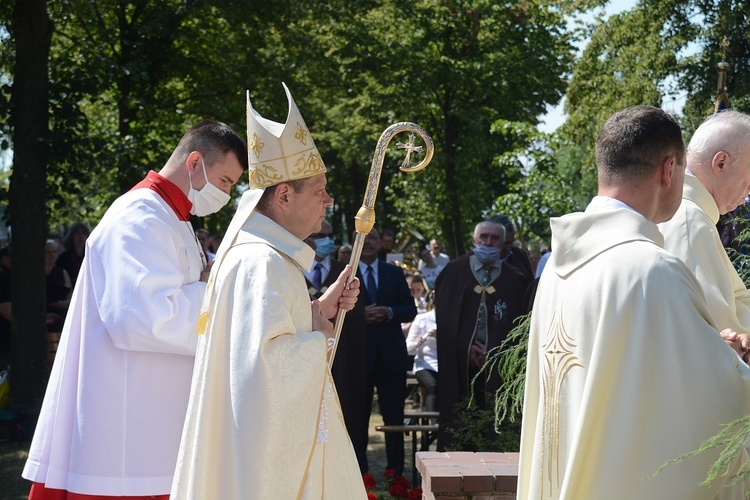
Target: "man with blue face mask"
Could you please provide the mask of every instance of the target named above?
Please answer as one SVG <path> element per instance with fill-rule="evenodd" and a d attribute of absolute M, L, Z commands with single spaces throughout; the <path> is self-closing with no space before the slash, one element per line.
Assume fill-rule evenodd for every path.
<path fill-rule="evenodd" d="M 82 497 L 167 498 L 170 491 L 187 404 L 197 344 L 196 325 L 210 269 L 190 221 L 190 214 L 202 216 L 218 211 L 230 201 L 231 188 L 248 168 L 246 143 L 227 125 L 214 121 L 199 122 L 185 134 L 160 172 L 150 171 L 142 182 L 116 200 L 88 237 L 85 252 L 23 476 L 33 482 L 30 499 Z"/>
<path fill-rule="evenodd" d="M 438 385 L 440 416 L 440 429 L 438 437 L 438 450 L 451 449 L 455 430 L 456 407 L 471 394 L 470 382 L 485 362 L 487 352 L 501 343 L 513 326 L 513 319 L 525 312 L 523 305 L 524 280 L 514 268 L 500 259 L 500 252 L 505 239 L 504 227 L 492 221 L 483 221 L 475 226 L 473 239 L 474 247 L 472 253 L 450 262 L 436 279 L 435 308 L 436 312 L 438 364 L 440 368 L 440 377 Z M 499 383 L 495 374 L 489 374 L 474 384 L 474 397 L 478 407 L 483 408 L 485 403 L 484 393 L 494 392 Z"/>

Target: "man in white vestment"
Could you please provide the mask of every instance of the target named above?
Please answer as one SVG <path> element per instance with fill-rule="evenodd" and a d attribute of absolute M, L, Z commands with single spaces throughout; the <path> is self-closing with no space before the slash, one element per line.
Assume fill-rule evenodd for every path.
<path fill-rule="evenodd" d="M 658 226 L 665 239 L 664 248 L 680 258 L 695 275 L 703 289 L 712 318 L 720 330 L 727 328 L 739 333 L 750 334 L 750 293 L 734 268 L 721 241 L 716 225 L 720 215 L 728 213 L 744 203 L 750 191 L 750 116 L 736 111 L 724 111 L 710 117 L 700 125 L 693 135 L 687 149 L 687 167 L 681 205 L 672 219 Z"/>
<path fill-rule="evenodd" d="M 553 253 L 541 277 L 532 315 L 522 429 L 518 498 L 582 500 L 591 499 L 688 500 L 745 497 L 745 484 L 729 489 L 724 475 L 708 486 L 701 485 L 720 450 L 710 450 L 672 465 L 650 478 L 665 462 L 697 449 L 702 442 L 719 431 L 721 425 L 747 415 L 750 410 L 750 369 L 717 333 L 698 281 L 681 260 L 663 249 L 663 238 L 655 224 L 670 219 L 680 204 L 684 174 L 685 149 L 679 126 L 671 116 L 652 106 L 637 106 L 617 112 L 605 124 L 597 139 L 596 153 L 600 190 L 584 213 L 575 213 L 551 220 Z M 748 457 L 742 449 L 735 465 Z"/>
<path fill-rule="evenodd" d="M 335 500 L 367 498 L 354 450 L 348 435 L 328 365 L 328 352 L 333 348 L 334 330 L 329 319 L 336 314 L 336 304 L 351 310 L 356 300 L 358 281 L 353 281 L 353 296 L 339 299 L 351 269 L 349 265 L 319 301 L 311 301 L 302 271 L 311 269 L 316 252 L 302 240 L 321 230 L 321 224 L 332 201 L 326 191 L 326 169 L 303 120 L 286 86 L 289 108 L 286 123 L 276 123 L 261 117 L 248 102 L 248 136 L 250 184 L 217 253 L 201 313 L 195 371 L 171 499 L 326 499 Z M 332 308 L 324 299 L 334 298 Z"/>
<path fill-rule="evenodd" d="M 86 241 L 85 256 L 75 287 L 23 476 L 33 482 L 30 500 L 94 499 L 103 497 L 168 498 L 188 399 L 196 346 L 195 329 L 209 273 L 207 263 L 190 222 L 190 214 L 202 216 L 219 211 L 230 199 L 230 188 L 238 182 L 247 166 L 245 141 L 223 123 L 204 120 L 186 132 L 160 173 L 150 171 L 145 179 L 115 201 Z"/>

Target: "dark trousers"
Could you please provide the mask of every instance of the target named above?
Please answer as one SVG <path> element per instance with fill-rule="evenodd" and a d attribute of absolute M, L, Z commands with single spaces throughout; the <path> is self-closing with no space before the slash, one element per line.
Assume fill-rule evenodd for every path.
<path fill-rule="evenodd" d="M 438 411 L 438 373 L 432 370 L 427 369 L 423 369 L 415 372 L 415 377 L 420 385 L 424 390 L 425 401 L 424 402 L 424 409 L 427 411 Z"/>
<path fill-rule="evenodd" d="M 404 408 L 406 393 L 406 370 L 400 371 L 387 371 L 379 359 L 374 369 L 367 373 L 366 382 L 366 408 L 371 408 L 375 388 L 377 388 L 379 410 L 382 416 L 385 425 L 404 425 Z M 395 469 L 397 475 L 402 475 L 404 467 L 404 442 L 403 433 L 385 433 L 387 469 Z M 368 470 L 368 465 L 359 464 L 363 472 Z M 369 427 L 369 413 L 368 415 L 368 429 Z"/>

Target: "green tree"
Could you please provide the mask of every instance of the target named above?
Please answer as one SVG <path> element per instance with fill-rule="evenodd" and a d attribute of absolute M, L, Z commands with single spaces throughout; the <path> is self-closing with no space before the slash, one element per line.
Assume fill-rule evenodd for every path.
<path fill-rule="evenodd" d="M 233 91 L 231 95 L 204 92 L 208 89 L 226 92 L 225 74 L 205 68 L 196 80 L 187 78 L 207 66 L 220 67 L 230 42 L 219 36 L 228 30 L 226 16 L 217 15 L 212 6 L 201 3 L 159 2 L 142 0 L 129 2 L 86 2 L 78 0 L 35 1 L 17 1 L 11 22 L 11 6 L 1 6 L 2 18 L 10 43 L 0 44 L 1 106 L 0 123 L 4 137 L 12 137 L 14 159 L 10 187 L 10 206 L 14 251 L 13 319 L 14 393 L 24 397 L 18 404 L 29 410 L 38 402 L 46 381 L 45 286 L 43 259 L 49 221 L 96 223 L 113 198 L 140 179 L 149 168 L 160 169 L 184 130 L 209 109 L 225 110 L 233 106 L 241 92 Z M 223 5 L 230 14 L 235 5 L 229 2 Z M 239 109 L 234 116 L 244 119 L 244 113 Z M 238 60 L 232 68 L 239 74 Z"/>
<path fill-rule="evenodd" d="M 378 226 L 402 227 L 407 221 L 428 236 L 439 235 L 452 255 L 463 253 L 472 222 L 476 222 L 498 193 L 505 191 L 509 183 L 519 178 L 519 171 L 504 170 L 492 160 L 499 152 L 496 138 L 490 135 L 491 124 L 498 119 L 535 123 L 547 104 L 559 101 L 565 85 L 564 74 L 570 67 L 573 51 L 561 12 L 538 3 L 515 1 L 502 6 L 486 0 L 456 1 L 425 0 L 409 3 L 386 0 L 375 2 L 356 2 L 352 5 L 335 2 L 310 10 L 310 15 L 299 19 L 282 39 L 292 45 L 300 33 L 311 38 L 300 66 L 311 68 L 299 74 L 320 122 L 310 126 L 335 155 L 328 160 L 335 183 L 358 208 L 358 193 L 363 193 L 372 151 L 381 132 L 394 121 L 413 121 L 424 127 L 436 143 L 434 161 L 426 170 L 412 175 L 396 175 L 395 165 L 402 159 L 396 154 L 383 171 L 384 196 L 378 198 Z"/>
<path fill-rule="evenodd" d="M 56 186 L 49 206 L 52 219 L 73 219 L 77 216 L 94 224 L 116 196 L 129 189 L 151 169 L 160 169 L 183 132 L 199 118 L 195 113 L 210 108 L 196 106 L 194 100 L 210 100 L 214 94 L 196 95 L 205 88 L 191 78 L 199 70 L 204 76 L 208 71 L 200 68 L 203 56 L 215 66 L 218 56 L 207 49 L 198 57 L 201 46 L 209 47 L 211 39 L 221 40 L 221 19 L 200 4 L 171 1 L 137 0 L 126 2 L 111 1 L 57 0 L 50 6 L 53 19 L 59 20 L 51 54 L 51 80 L 54 91 L 50 102 L 54 118 L 54 155 L 50 167 L 50 185 Z M 227 86 L 216 73 L 211 80 L 219 91 Z M 200 118 L 217 116 L 209 113 Z"/>
<path fill-rule="evenodd" d="M 565 140 L 585 146 L 587 154 L 580 168 L 580 176 L 595 177 L 594 143 L 599 130 L 605 121 L 615 112 L 625 107 L 640 104 L 661 105 L 668 90 L 667 79 L 676 75 L 679 70 L 677 55 L 695 35 L 694 30 L 685 17 L 685 13 L 669 2 L 655 2 L 652 9 L 640 2 L 634 9 L 614 15 L 605 21 L 601 21 L 592 28 L 589 42 L 575 67 L 566 95 L 566 109 L 568 119 L 561 129 L 561 135 Z"/>
<path fill-rule="evenodd" d="M 747 6 L 726 2 L 660 0 L 656 1 L 642 0 L 633 8 L 605 19 L 600 14 L 590 24 L 582 23 L 581 35 L 588 40 L 574 67 L 566 93 L 565 108 L 568 118 L 561 128 L 545 142 L 554 166 L 529 169 L 529 177 L 512 187 L 510 195 L 499 200 L 499 206 L 511 211 L 508 215 L 532 225 L 545 224 L 552 200 L 538 200 L 534 186 L 553 185 L 559 182 L 570 208 L 582 209 L 596 190 L 596 173 L 594 153 L 596 136 L 604 121 L 615 112 L 627 106 L 642 104 L 671 107 L 670 95 L 686 99 L 682 115 L 678 117 L 688 138 L 691 132 L 712 112 L 716 85 L 716 66 L 724 50 L 734 73 L 746 70 L 750 61 L 746 33 Z M 738 109 L 750 108 L 746 82 L 730 74 L 727 87 L 734 107 Z M 540 206 L 540 217 L 535 217 L 534 209 Z M 525 156 L 537 157 L 531 149 Z"/>
<path fill-rule="evenodd" d="M 551 235 L 548 219 L 573 211 L 583 209 L 590 198 L 596 191 L 595 186 L 582 184 L 579 172 L 579 164 L 580 149 L 574 145 L 566 145 L 556 142 L 556 136 L 540 133 L 531 124 L 500 121 L 493 125 L 492 132 L 505 137 L 504 142 L 508 144 L 507 151 L 497 157 L 495 161 L 506 169 L 516 169 L 524 174 L 510 185 L 508 192 L 496 198 L 491 209 L 492 213 L 506 214 L 512 218 L 517 228 L 517 238 L 524 244 L 533 241 L 549 242 Z"/>

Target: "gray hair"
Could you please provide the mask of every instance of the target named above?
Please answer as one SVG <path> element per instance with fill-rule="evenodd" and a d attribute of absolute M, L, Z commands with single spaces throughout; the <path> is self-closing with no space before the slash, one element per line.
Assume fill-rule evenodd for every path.
<path fill-rule="evenodd" d="M 750 146 L 750 115 L 735 111 L 728 110 L 713 115 L 705 120 L 694 133 L 689 143 L 687 150 L 688 166 L 699 166 L 708 163 L 719 150 L 729 153 L 732 163 L 736 162 L 743 153 L 747 151 Z"/>
<path fill-rule="evenodd" d="M 506 235 L 506 228 L 502 224 L 497 222 L 493 220 L 485 220 L 478 223 L 475 227 L 473 233 L 473 239 L 476 240 L 480 231 L 480 228 L 484 225 L 494 225 L 500 227 L 502 231 L 502 238 L 504 242 Z"/>

